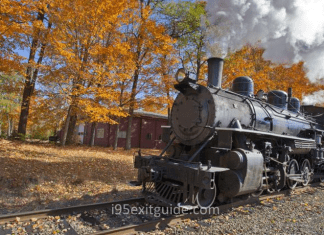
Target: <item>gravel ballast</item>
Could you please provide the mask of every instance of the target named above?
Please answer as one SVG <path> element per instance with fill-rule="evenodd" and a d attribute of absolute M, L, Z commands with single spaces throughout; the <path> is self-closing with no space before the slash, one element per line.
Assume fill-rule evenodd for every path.
<path fill-rule="evenodd" d="M 266 200 L 257 205 L 249 205 L 242 207 L 234 208 L 229 212 L 203 220 L 186 220 L 163 230 L 155 230 L 146 234 L 324 234 L 324 189 L 322 185 L 316 188 L 311 188 L 305 192 L 300 194 L 293 194 L 288 197 L 278 198 Z"/>
<path fill-rule="evenodd" d="M 145 233 L 140 231 L 138 234 L 324 234 L 324 219 L 323 215 L 324 209 L 324 186 L 318 186 L 316 187 L 307 189 L 303 192 L 293 192 L 291 196 L 287 197 L 278 197 L 262 201 L 258 204 L 241 206 L 242 207 L 233 208 L 228 212 L 218 215 L 211 216 L 206 219 L 194 220 L 186 219 L 179 223 L 170 226 L 162 230 L 157 230 Z M 92 234 L 99 229 L 106 229 L 133 224 L 140 224 L 140 223 L 157 219 L 147 215 L 143 216 L 123 215 L 105 216 L 105 210 L 93 210 L 95 211 L 84 212 L 85 215 L 78 214 L 52 217 L 52 216 L 42 219 L 34 219 L 26 222 L 22 221 L 18 218 L 13 222 L 1 226 L 0 231 L 10 234 Z M 85 217 L 89 216 L 100 222 L 99 227 Z M 139 205 L 128 205 L 135 207 Z"/>

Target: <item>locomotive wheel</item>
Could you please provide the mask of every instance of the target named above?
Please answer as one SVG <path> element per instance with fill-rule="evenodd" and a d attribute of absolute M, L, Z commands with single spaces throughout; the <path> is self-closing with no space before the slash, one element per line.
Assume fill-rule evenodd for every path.
<path fill-rule="evenodd" d="M 324 165 L 322 164 L 320 168 L 319 174 L 323 174 L 324 169 Z M 324 181 L 324 177 L 320 177 L 322 178 L 319 178 L 319 180 L 322 184 Z"/>
<path fill-rule="evenodd" d="M 215 189 L 199 189 L 199 190 L 196 197 L 196 201 L 199 207 L 202 208 L 208 208 L 213 205 L 214 202 L 216 198 L 216 192 L 217 194 L 216 187 L 213 188 Z"/>
<path fill-rule="evenodd" d="M 298 174 L 299 170 L 298 162 L 294 159 L 293 159 L 289 162 L 287 170 L 287 174 Z M 297 181 L 291 180 L 288 178 L 287 179 L 287 185 L 290 189 L 294 189 L 296 187 L 298 183 Z"/>
<path fill-rule="evenodd" d="M 308 159 L 304 159 L 301 165 L 300 170 L 304 180 L 304 182 L 302 182 L 303 187 L 304 186 L 307 186 L 309 183 L 311 179 L 311 165 Z"/>

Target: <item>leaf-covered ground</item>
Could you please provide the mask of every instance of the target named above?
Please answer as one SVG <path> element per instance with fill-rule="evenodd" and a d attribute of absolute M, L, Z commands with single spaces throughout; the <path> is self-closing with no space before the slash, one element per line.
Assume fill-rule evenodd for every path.
<path fill-rule="evenodd" d="M 95 147 L 91 148 L 83 146 L 62 147 L 51 144 L 46 144 L 24 143 L 17 141 L 9 141 L 0 139 L 0 214 L 20 211 L 24 211 L 48 208 L 53 208 L 88 203 L 117 200 L 125 198 L 140 196 L 140 187 L 133 187 L 128 184 L 130 180 L 135 180 L 137 173 L 133 166 L 133 153 L 137 150 L 126 151 L 122 150 L 114 151 L 110 148 Z M 148 151 L 158 153 L 157 149 Z"/>

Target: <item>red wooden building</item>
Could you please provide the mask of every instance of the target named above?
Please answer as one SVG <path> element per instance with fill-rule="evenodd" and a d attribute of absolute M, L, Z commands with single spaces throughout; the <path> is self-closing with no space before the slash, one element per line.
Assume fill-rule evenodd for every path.
<path fill-rule="evenodd" d="M 132 135 L 131 140 L 132 148 L 142 148 L 163 149 L 166 145 L 162 140 L 162 130 L 161 126 L 168 125 L 168 119 L 167 115 L 163 115 L 150 112 L 138 111 L 134 111 L 134 116 L 132 122 Z M 98 123 L 95 130 L 95 134 L 94 145 L 99 146 L 110 147 L 114 145 L 115 138 L 116 132 L 116 125 L 112 125 L 107 123 Z M 77 133 L 80 138 L 80 142 L 83 144 L 89 144 L 91 132 L 91 124 L 89 123 L 79 125 Z M 120 123 L 119 130 L 118 147 L 125 147 L 126 139 L 126 134 L 128 122 L 128 118 L 123 118 Z"/>

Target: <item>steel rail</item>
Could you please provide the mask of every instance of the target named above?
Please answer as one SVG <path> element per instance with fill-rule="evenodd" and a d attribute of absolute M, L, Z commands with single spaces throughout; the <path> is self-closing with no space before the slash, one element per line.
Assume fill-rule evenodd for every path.
<path fill-rule="evenodd" d="M 162 229 L 176 224 L 186 219 L 205 219 L 216 214 L 204 213 L 196 212 L 195 214 L 192 210 L 191 213 L 178 215 L 160 219 L 159 220 L 151 221 L 140 224 L 129 225 L 117 228 L 100 231 L 93 234 L 94 235 L 117 234 L 133 234 L 139 232 L 146 232 L 151 231 L 155 229 Z M 258 197 L 251 197 L 247 199 L 234 202 L 218 206 L 217 212 L 220 214 L 229 211 L 230 209 L 249 204 L 260 204 L 260 202 L 268 199 L 282 197 L 290 196 L 297 192 L 303 192 L 308 190 L 313 187 L 317 187 L 321 185 L 320 183 L 314 183 L 304 187 L 301 186 L 294 189 L 288 189 L 270 194 L 266 195 L 262 195 Z"/>
<path fill-rule="evenodd" d="M 128 204 L 140 202 L 145 202 L 145 198 L 143 197 L 139 197 L 141 198 L 136 198 L 110 202 L 100 203 L 82 205 L 56 209 L 50 209 L 35 211 L 16 213 L 10 214 L 0 215 L 0 225 L 12 221 L 16 219 L 16 217 L 19 217 L 21 221 L 25 221 L 30 219 L 33 218 L 44 218 L 48 216 L 55 216 L 67 214 L 75 212 L 81 212 L 89 210 L 98 209 L 111 206 L 114 204 Z"/>
<path fill-rule="evenodd" d="M 215 209 L 205 213 L 201 213 L 203 210 L 190 211 L 188 210 L 186 214 L 172 215 L 168 217 L 146 222 L 139 224 L 132 224 L 120 227 L 96 232 L 91 234 L 97 235 L 112 234 L 127 234 L 150 231 L 156 229 L 162 229 L 176 224 L 186 219 L 203 219 L 215 215 Z M 59 216 L 75 212 L 83 212 L 88 210 L 97 209 L 108 207 L 114 204 L 128 204 L 145 202 L 145 198 L 140 198 L 128 199 L 126 200 L 92 204 L 77 206 L 56 209 L 52 209 L 19 213 L 0 215 L 0 225 L 13 221 L 19 216 L 20 221 L 26 221 L 32 218 L 44 218 L 48 216 Z M 260 204 L 260 202 L 268 199 L 289 196 L 297 192 L 303 192 L 308 190 L 313 187 L 321 186 L 321 183 L 314 183 L 304 187 L 301 186 L 294 189 L 288 189 L 270 194 L 264 195 L 257 197 L 250 197 L 246 199 L 238 199 L 235 201 L 215 207 L 217 211 L 217 215 L 229 211 L 230 209 L 249 204 Z"/>

